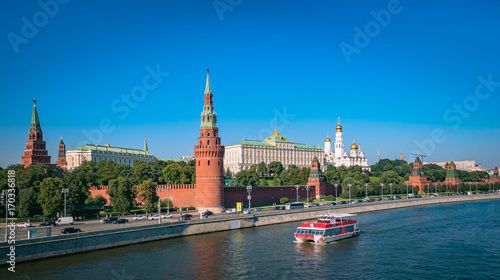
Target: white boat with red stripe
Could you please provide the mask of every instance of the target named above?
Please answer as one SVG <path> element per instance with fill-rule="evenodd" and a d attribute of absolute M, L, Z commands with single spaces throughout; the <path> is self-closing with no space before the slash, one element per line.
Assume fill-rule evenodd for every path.
<path fill-rule="evenodd" d="M 310 242 L 318 244 L 323 244 L 359 235 L 360 231 L 358 227 L 357 221 L 352 218 L 357 215 L 355 214 L 336 213 L 332 214 L 329 213 L 318 216 L 318 220 L 315 222 L 307 222 L 300 225 L 294 235 L 297 243 Z"/>

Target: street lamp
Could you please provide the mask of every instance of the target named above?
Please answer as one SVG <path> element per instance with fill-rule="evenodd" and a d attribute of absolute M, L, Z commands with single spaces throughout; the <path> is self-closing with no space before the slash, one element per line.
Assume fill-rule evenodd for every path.
<path fill-rule="evenodd" d="M 471 183 L 469 181 L 469 193 L 471 193 L 472 195 L 471 188 Z"/>
<path fill-rule="evenodd" d="M 158 210 L 159 220 L 158 218 L 159 224 L 161 224 L 161 192 L 163 192 L 163 189 L 159 187 L 157 187 L 158 197 Z"/>
<path fill-rule="evenodd" d="M 407 199 L 409 199 L 408 188 L 408 184 L 406 184 L 407 190 Z"/>
<path fill-rule="evenodd" d="M 446 195 L 447 197 L 448 187 L 448 183 L 444 184 L 446 185 Z"/>
<path fill-rule="evenodd" d="M 171 187 L 170 186 L 166 186 L 167 194 L 167 215 L 169 215 L 170 201 L 168 199 L 169 195 L 169 191 Z"/>
<path fill-rule="evenodd" d="M 68 193 L 69 190 L 67 189 L 62 189 L 62 193 L 64 194 L 64 217 L 66 217 L 66 197 Z"/>
<path fill-rule="evenodd" d="M 393 183 L 388 184 L 390 185 L 390 190 L 391 196 L 392 198 L 392 189 Z"/>
<path fill-rule="evenodd" d="M 250 214 L 251 204 L 251 196 L 252 186 L 247 186 L 248 198 L 247 196 L 249 203 L 248 210 Z"/>
<path fill-rule="evenodd" d="M 6 189 L 2 190 L 2 197 L 1 204 L 4 205 L 5 205 L 5 211 L 6 217 L 5 221 L 6 225 L 5 231 L 6 229 L 5 236 L 5 242 L 7 242 L 8 232 L 8 194 Z"/>
<path fill-rule="evenodd" d="M 306 186 L 307 196 L 307 203 L 306 201 L 307 205 L 309 205 L 308 202 L 309 196 L 309 192 L 310 186 L 308 185 Z"/>
<path fill-rule="evenodd" d="M 297 200 L 295 201 L 299 202 L 299 198 L 298 191 L 300 187 L 301 186 L 296 185 L 295 188 L 296 188 L 297 196 Z"/>
<path fill-rule="evenodd" d="M 368 183 L 365 183 L 365 197 L 368 197 L 367 193 L 367 189 Z"/>
<path fill-rule="evenodd" d="M 429 186 L 430 188 L 430 183 L 427 183 L 428 191 L 428 197 L 430 197 L 430 193 Z"/>
<path fill-rule="evenodd" d="M 349 190 L 349 204 L 351 204 L 351 188 L 352 184 L 348 184 Z"/>
<path fill-rule="evenodd" d="M 382 183 L 381 185 L 380 183 L 381 187 L 382 200 L 383 202 L 383 190 L 384 184 Z"/>
<path fill-rule="evenodd" d="M 338 195 L 337 191 L 338 185 L 336 184 L 334 185 L 335 189 L 336 203 L 337 206 L 338 204 Z"/>
<path fill-rule="evenodd" d="M 478 182 L 476 182 L 476 196 L 478 193 Z"/>

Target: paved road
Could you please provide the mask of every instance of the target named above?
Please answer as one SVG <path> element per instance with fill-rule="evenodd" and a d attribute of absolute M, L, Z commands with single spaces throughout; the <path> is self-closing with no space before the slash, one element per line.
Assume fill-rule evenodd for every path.
<path fill-rule="evenodd" d="M 93 232 L 121 228 L 128 228 L 139 227 L 147 225 L 154 225 L 159 223 L 158 220 L 149 220 L 135 221 L 133 220 L 134 216 L 125 216 L 121 218 L 129 219 L 129 223 L 121 224 L 102 224 L 100 220 L 91 220 L 75 222 L 73 225 L 67 225 L 63 226 L 51 227 L 51 236 L 55 236 L 64 235 L 60 232 L 63 228 L 70 227 L 74 227 L 79 229 L 83 232 Z M 372 205 L 392 203 L 400 203 L 408 200 L 404 199 L 379 201 L 348 204 L 340 204 L 333 206 L 326 205 L 313 207 L 308 209 L 280 210 L 264 210 L 255 212 L 250 216 L 265 216 L 286 213 L 324 210 L 326 211 L 331 210 L 334 212 L 338 212 L 348 207 L 355 207 L 364 206 L 368 204 Z M 26 228 L 16 228 L 16 240 L 24 240 L 28 238 L 28 230 L 37 230 L 38 238 L 45 237 L 47 227 L 38 227 L 38 223 L 34 223 L 32 227 Z M 174 213 L 173 218 L 167 219 L 162 219 L 161 223 L 163 224 L 168 223 L 172 225 L 182 223 L 197 223 L 202 222 L 198 213 L 191 213 L 193 216 L 193 220 L 180 222 L 176 219 L 180 216 Z M 215 214 L 209 217 L 207 221 L 228 219 L 234 217 L 245 217 L 245 214 L 229 214 L 223 213 L 221 214 Z M 5 227 L 0 228 L 0 240 L 4 242 L 5 231 Z M 424 200 L 435 199 L 433 198 L 423 197 L 425 198 L 411 198 L 413 199 Z M 478 194 L 478 196 L 487 196 L 492 194 Z M 439 197 L 443 199 L 447 197 Z"/>

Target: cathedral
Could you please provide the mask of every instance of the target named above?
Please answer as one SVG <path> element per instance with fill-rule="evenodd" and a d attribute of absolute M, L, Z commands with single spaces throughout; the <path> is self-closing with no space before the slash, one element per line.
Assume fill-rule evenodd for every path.
<path fill-rule="evenodd" d="M 324 165 L 326 166 L 330 164 L 334 165 L 336 167 L 345 166 L 347 167 L 355 165 L 359 165 L 365 171 L 370 171 L 370 168 L 368 164 L 367 159 L 364 154 L 361 148 L 361 145 L 357 145 L 354 140 L 353 143 L 350 147 L 350 153 L 348 154 L 344 149 L 342 130 L 343 129 L 340 123 L 340 117 L 338 123 L 336 127 L 336 133 L 334 145 L 335 146 L 333 151 L 332 146 L 331 140 L 328 136 L 325 140 L 324 151 L 325 155 L 324 160 L 325 161 Z"/>

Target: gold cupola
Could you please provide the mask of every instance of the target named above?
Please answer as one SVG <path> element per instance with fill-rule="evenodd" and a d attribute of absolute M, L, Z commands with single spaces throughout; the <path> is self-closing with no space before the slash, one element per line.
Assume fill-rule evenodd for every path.
<path fill-rule="evenodd" d="M 356 144 L 354 139 L 353 142 L 353 143 L 350 148 L 352 150 L 358 150 L 358 146 Z"/>
<path fill-rule="evenodd" d="M 331 140 L 328 135 L 327 133 L 327 139 L 326 137 L 325 142 L 331 142 Z"/>
<path fill-rule="evenodd" d="M 275 127 L 275 132 L 271 135 L 274 136 L 281 136 L 279 132 L 278 133 L 276 128 Z"/>
<path fill-rule="evenodd" d="M 336 127 L 336 132 L 342 132 L 342 126 L 340 124 L 340 116 L 338 119 L 338 125 Z"/>

